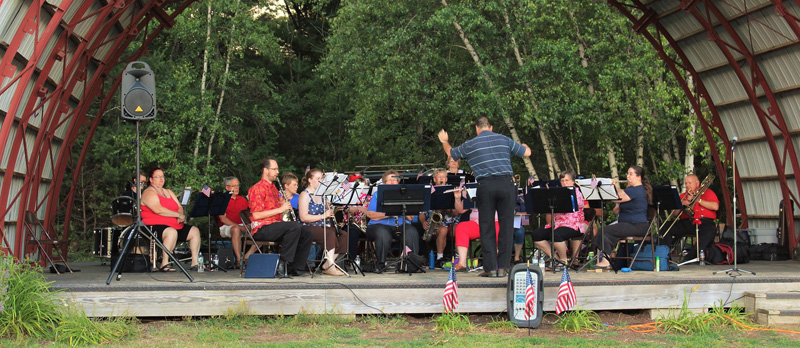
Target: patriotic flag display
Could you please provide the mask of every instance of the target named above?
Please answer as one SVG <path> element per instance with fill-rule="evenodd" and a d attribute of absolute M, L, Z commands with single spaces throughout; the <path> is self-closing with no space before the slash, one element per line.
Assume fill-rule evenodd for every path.
<path fill-rule="evenodd" d="M 528 320 L 536 315 L 537 305 L 536 306 L 535 286 L 533 283 L 531 274 L 530 269 L 527 269 L 526 274 L 526 280 L 525 303 L 524 312 Z"/>
<path fill-rule="evenodd" d="M 457 279 L 455 271 L 455 267 L 451 267 L 448 280 L 446 284 L 445 289 L 442 300 L 443 302 L 445 313 L 449 313 L 454 311 L 458 304 L 458 292 Z"/>
<path fill-rule="evenodd" d="M 211 188 L 207 185 L 204 185 L 204 186 L 201 192 L 208 197 L 210 197 L 211 192 Z"/>
<path fill-rule="evenodd" d="M 577 301 L 575 292 L 570 278 L 566 267 L 564 267 L 562 278 L 557 297 L 556 308 L 556 314 L 559 315 L 563 312 L 572 309 L 575 305 Z"/>

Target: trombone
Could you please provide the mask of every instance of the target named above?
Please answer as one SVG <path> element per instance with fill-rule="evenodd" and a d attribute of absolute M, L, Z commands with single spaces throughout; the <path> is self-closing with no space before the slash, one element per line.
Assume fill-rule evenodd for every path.
<path fill-rule="evenodd" d="M 708 189 L 715 178 L 715 175 L 709 174 L 704 179 L 698 189 L 694 192 L 687 192 L 687 194 L 692 194 L 692 198 L 688 205 L 682 206 L 680 214 L 674 211 L 670 213 L 659 228 L 659 232 L 667 223 L 671 223 L 665 232 L 661 236 L 661 238 L 665 237 L 668 232 L 680 218 L 681 214 L 687 214 L 691 219 L 694 215 L 694 208 L 702 195 Z"/>

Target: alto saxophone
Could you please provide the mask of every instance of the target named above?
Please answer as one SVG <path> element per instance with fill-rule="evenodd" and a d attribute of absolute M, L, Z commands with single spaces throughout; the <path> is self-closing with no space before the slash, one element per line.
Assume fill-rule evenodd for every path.
<path fill-rule="evenodd" d="M 430 219 L 429 226 L 428 228 L 423 236 L 423 241 L 429 242 L 437 233 L 439 227 L 443 226 L 443 217 L 441 213 L 437 211 L 432 211 Z"/>

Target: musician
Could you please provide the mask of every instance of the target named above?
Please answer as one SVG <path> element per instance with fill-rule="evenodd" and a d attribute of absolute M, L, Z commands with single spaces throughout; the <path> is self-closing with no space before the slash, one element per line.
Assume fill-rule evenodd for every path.
<path fill-rule="evenodd" d="M 453 158 L 448 155 L 447 164 L 448 170 L 447 168 L 447 173 L 450 174 L 457 174 L 464 173 L 462 172 L 464 171 L 459 169 L 459 163 L 460 161 L 458 159 L 454 160 Z"/>
<path fill-rule="evenodd" d="M 292 208 L 289 202 L 281 198 L 273 182 L 277 180 L 279 169 L 276 159 L 269 157 L 260 163 L 259 168 L 261 175 L 261 180 L 251 187 L 248 192 L 252 229 L 254 239 L 264 241 L 281 241 L 280 259 L 277 274 L 279 278 L 285 275 L 296 276 L 309 275 L 305 265 L 312 243 L 313 234 L 310 229 L 302 228 L 301 222 L 293 221 L 282 221 L 282 214 Z M 255 246 L 248 251 L 247 257 L 255 251 Z"/>
<path fill-rule="evenodd" d="M 375 273 L 383 273 L 386 269 L 385 261 L 391 249 L 391 244 L 393 239 L 403 240 L 403 226 L 405 223 L 405 238 L 406 246 L 413 252 L 418 252 L 419 248 L 419 234 L 417 230 L 410 222 L 414 221 L 415 216 L 407 216 L 403 217 L 387 216 L 385 213 L 377 211 L 377 199 L 374 198 L 378 191 L 376 189 L 370 201 L 366 214 L 370 221 L 367 228 L 366 236 L 369 241 L 374 241 L 377 261 L 375 269 Z M 382 183 L 388 185 L 395 185 L 399 184 L 399 173 L 394 170 L 387 170 L 382 176 Z"/>
<path fill-rule="evenodd" d="M 139 192 L 145 189 L 147 185 L 147 178 L 145 174 L 140 174 L 138 181 L 136 176 L 132 177 L 131 182 L 128 182 L 126 186 L 126 191 L 121 195 L 136 199 Z"/>
<path fill-rule="evenodd" d="M 549 257 L 552 257 L 551 252 L 551 238 L 556 252 L 556 260 L 565 264 L 567 260 L 567 248 L 566 241 L 581 236 L 586 232 L 586 224 L 584 214 L 584 198 L 574 181 L 575 173 L 570 170 L 566 170 L 560 173 L 559 177 L 562 187 L 574 188 L 576 196 L 576 202 L 582 202 L 581 206 L 575 212 L 569 213 L 555 213 L 552 219 L 548 213 L 547 218 L 550 222 L 543 228 L 538 228 L 534 230 L 532 234 L 535 245 Z M 551 224 L 555 223 L 555 230 L 551 232 Z"/>
<path fill-rule="evenodd" d="M 358 254 L 358 249 L 359 239 L 363 236 L 365 236 L 366 228 L 362 229 L 362 225 L 366 226 L 366 213 L 372 197 L 362 190 L 359 196 L 360 205 L 351 205 L 346 208 L 347 213 L 346 218 L 349 222 L 347 226 L 349 237 L 348 253 L 350 260 L 354 260 Z M 361 187 L 363 188 L 367 187 L 367 181 L 360 174 L 356 173 L 351 175 L 347 178 L 349 182 L 359 182 Z"/>
<path fill-rule="evenodd" d="M 335 276 L 342 276 L 346 275 L 338 269 L 334 265 L 337 256 L 347 251 L 348 232 L 339 230 L 330 220 L 334 215 L 330 207 L 326 207 L 322 197 L 313 195 L 320 185 L 323 174 L 320 169 L 310 169 L 305 175 L 302 180 L 303 190 L 299 198 L 299 217 L 304 226 L 312 231 L 314 241 L 317 245 L 325 247 L 324 253 L 326 253 L 325 262 L 322 267 L 325 274 Z"/>
<path fill-rule="evenodd" d="M 240 216 L 241 211 L 247 209 L 249 204 L 246 198 L 239 195 L 240 185 L 238 178 L 231 176 L 224 179 L 225 190 L 231 193 L 231 195 L 224 215 L 217 216 L 220 233 L 221 238 L 231 238 L 232 246 L 236 259 L 236 268 L 240 264 L 241 242 L 242 233 L 244 232 L 244 226 Z"/>
<path fill-rule="evenodd" d="M 452 226 L 459 222 L 459 215 L 454 214 L 453 210 L 448 209 L 436 211 L 442 215 L 442 221 L 438 228 L 429 236 L 430 226 L 431 222 L 429 221 L 433 211 L 423 212 L 419 213 L 419 217 L 422 227 L 425 232 L 422 240 L 429 241 L 434 237 L 436 238 L 436 246 L 437 252 L 435 264 L 436 268 L 441 268 L 444 262 L 443 255 L 447 242 L 448 232 Z M 438 168 L 433 170 L 433 185 L 447 185 L 448 176 L 448 171 L 442 168 Z"/>
<path fill-rule="evenodd" d="M 607 256 L 612 256 L 617 243 L 620 239 L 630 236 L 646 236 L 649 226 L 647 213 L 648 207 L 652 201 L 652 187 L 644 173 L 644 168 L 634 165 L 629 167 L 626 174 L 628 186 L 624 191 L 616 188 L 618 195 L 620 199 L 615 201 L 616 205 L 612 211 L 619 216 L 617 223 L 606 226 L 603 232 L 598 233 L 593 240 L 593 244 L 601 249 L 604 257 L 596 264 L 595 268 L 610 269 L 610 262 Z"/>
<path fill-rule="evenodd" d="M 505 277 L 510 266 L 513 243 L 513 229 L 516 188 L 512 180 L 511 155 L 522 157 L 531 155 L 531 149 L 526 145 L 517 143 L 508 137 L 494 132 L 491 124 L 487 117 L 480 117 L 475 124 L 477 136 L 454 148 L 449 143 L 449 136 L 443 128 L 438 135 L 445 152 L 454 159 L 466 158 L 479 184 L 477 191 L 477 207 L 480 213 L 479 221 L 483 251 L 484 271 L 478 276 L 485 277 Z M 492 219 L 496 212 L 498 214 L 500 230 L 498 239 L 494 237 Z"/>
<path fill-rule="evenodd" d="M 719 208 L 719 199 L 713 191 L 706 189 L 700 193 L 700 182 L 698 177 L 694 173 L 685 177 L 685 184 L 686 192 L 680 195 L 682 205 L 694 210 L 694 216 L 689 216 L 679 210 L 673 211 L 673 216 L 680 214 L 679 219 L 671 229 L 667 232 L 666 230 L 669 226 L 664 227 L 660 234 L 667 234 L 661 240 L 661 244 L 671 246 L 674 240 L 688 235 L 694 236 L 695 232 L 694 220 L 699 220 L 699 249 L 707 251 L 712 245 L 716 232 L 714 221 L 717 212 Z M 697 257 L 697 248 L 692 248 L 687 251 L 688 260 Z M 694 206 L 690 206 L 691 202 L 699 193 L 700 195 Z"/>
<path fill-rule="evenodd" d="M 293 209 L 295 210 L 295 215 L 299 214 L 298 213 L 299 196 L 298 192 L 299 186 L 299 181 L 298 177 L 294 174 L 290 172 L 285 172 L 281 179 L 281 180 L 286 198 L 291 204 Z"/>
<path fill-rule="evenodd" d="M 143 191 L 141 199 L 141 217 L 144 224 L 149 226 L 154 234 L 160 238 L 165 248 L 172 252 L 178 242 L 188 242 L 191 253 L 191 259 L 190 270 L 196 270 L 203 265 L 198 266 L 198 256 L 201 242 L 199 229 L 185 223 L 186 217 L 184 210 L 177 197 L 171 190 L 164 188 L 165 179 L 164 172 L 161 168 L 155 168 L 149 172 L 150 186 Z M 175 272 L 176 270 L 169 266 L 169 259 L 165 250 L 162 255 L 162 261 L 159 271 L 166 272 Z"/>

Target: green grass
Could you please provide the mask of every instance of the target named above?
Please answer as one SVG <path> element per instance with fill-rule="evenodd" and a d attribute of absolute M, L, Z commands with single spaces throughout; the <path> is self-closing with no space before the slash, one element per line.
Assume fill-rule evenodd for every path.
<path fill-rule="evenodd" d="M 585 310 L 578 308 L 574 310 L 565 312 L 555 321 L 554 326 L 559 330 L 569 333 L 578 333 L 586 331 L 592 332 L 602 330 L 605 328 L 600 319 L 599 315 L 593 311 Z"/>
<path fill-rule="evenodd" d="M 433 319 L 436 325 L 436 330 L 441 332 L 454 333 L 463 333 L 472 331 L 473 326 L 469 319 L 466 315 L 458 313 L 446 313 Z"/>

